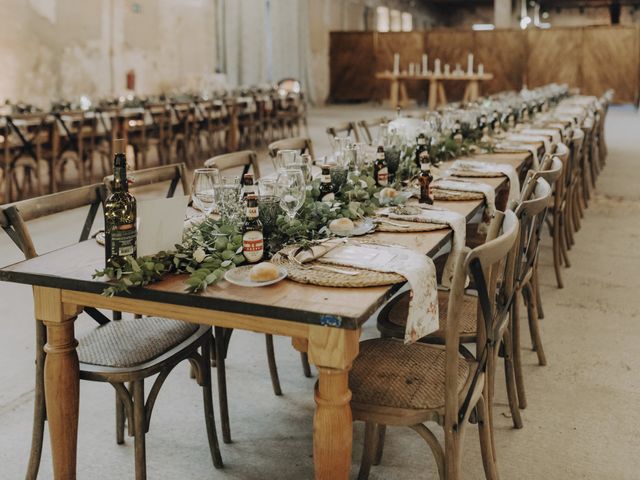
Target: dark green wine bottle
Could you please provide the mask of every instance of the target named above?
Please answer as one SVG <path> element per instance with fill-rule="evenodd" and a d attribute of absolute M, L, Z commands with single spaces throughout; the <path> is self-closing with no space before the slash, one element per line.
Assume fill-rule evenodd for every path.
<path fill-rule="evenodd" d="M 124 140 L 116 140 L 114 146 L 114 178 L 111 193 L 106 200 L 104 206 L 105 228 L 105 256 L 106 266 L 120 267 L 126 264 L 126 257 L 137 257 L 137 211 L 135 198 L 128 190 L 128 182 L 127 178 L 125 148 Z"/>

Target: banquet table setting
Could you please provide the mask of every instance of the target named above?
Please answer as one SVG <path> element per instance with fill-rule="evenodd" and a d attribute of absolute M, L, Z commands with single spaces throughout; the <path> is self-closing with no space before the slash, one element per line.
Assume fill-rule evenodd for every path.
<path fill-rule="evenodd" d="M 110 263 L 111 232 L 96 232 L 93 223 L 99 203 L 122 183 L 116 174 L 97 185 L 0 206 L 0 225 L 20 246 L 29 238 L 20 215 L 54 206 L 57 196 L 72 193 L 74 205 L 93 204 L 79 243 L 38 255 L 24 247 L 25 260 L 0 268 L 0 281 L 33 285 L 35 319 L 46 329 L 46 358 L 41 371 L 55 479 L 75 479 L 81 380 L 100 375 L 84 365 L 90 347 L 74 335 L 74 323 L 79 314 L 101 315 L 99 311 L 120 312 L 200 328 L 197 334 L 187 326 L 201 352 L 184 354 L 191 362 L 194 377 L 211 392 L 210 362 L 216 367 L 219 395 L 219 411 L 210 410 L 207 429 L 214 467 L 223 466 L 214 417 L 221 422 L 223 443 L 231 442 L 225 374 L 225 352 L 234 329 L 290 338 L 305 366 L 315 365 L 319 376 L 314 391 L 312 475 L 319 479 L 347 479 L 352 466 L 353 421 L 365 421 L 365 446 L 358 478 L 366 478 L 380 461 L 386 426 L 410 426 L 425 440 L 436 460 L 439 478 L 460 478 L 461 439 L 479 429 L 485 477 L 498 479 L 493 424 L 494 383 L 506 381 L 511 418 L 516 428 L 523 428 L 519 412 L 526 401 L 519 346 L 529 331 L 541 366 L 546 362 L 538 322 L 542 309 L 537 272 L 540 239 L 552 224 L 553 258 L 558 272 L 589 201 L 589 194 L 605 161 L 604 120 L 611 93 L 598 97 L 577 95 L 566 85 L 551 84 L 535 89 L 501 93 L 427 112 L 420 118 L 399 117 L 379 126 L 377 138 L 369 144 L 348 136 L 331 138 L 332 154 L 320 158 L 299 147 L 273 150 L 274 173 L 262 176 L 249 161 L 240 175 L 225 172 L 221 158 L 195 170 L 190 184 L 183 167 L 170 166 L 170 197 L 138 209 L 138 253 Z M 144 429 L 135 406 L 144 399 L 144 390 L 129 389 L 115 367 L 104 380 L 115 386 L 129 424 Z M 382 338 L 359 342 L 365 322 L 377 322 Z M 129 171 L 129 188 L 133 195 L 145 182 L 145 171 Z M 144 478 L 144 442 L 136 445 L 136 478 Z M 516 309 L 525 301 L 528 328 L 521 328 Z M 495 374 L 496 364 L 505 362 L 506 380 Z M 440 441 L 432 431 L 444 431 L 444 444 Z M 175 194 L 176 184 L 182 185 L 183 195 Z"/>

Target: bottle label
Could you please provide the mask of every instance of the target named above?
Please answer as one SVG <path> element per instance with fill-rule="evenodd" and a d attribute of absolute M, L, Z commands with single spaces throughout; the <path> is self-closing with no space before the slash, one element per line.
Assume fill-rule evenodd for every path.
<path fill-rule="evenodd" d="M 263 257 L 264 251 L 264 238 L 262 232 L 257 230 L 251 230 L 244 233 L 243 238 L 243 253 L 248 262 L 253 263 L 260 261 Z"/>
<path fill-rule="evenodd" d="M 430 170 L 431 165 L 429 164 L 431 163 L 421 163 L 421 171 Z"/>
<path fill-rule="evenodd" d="M 385 153 L 383 152 L 378 152 L 376 155 L 376 159 L 380 160 L 384 160 L 385 158 Z"/>
<path fill-rule="evenodd" d="M 254 195 L 257 194 L 255 185 L 245 185 L 243 190 L 244 196 L 250 195 Z"/>
<path fill-rule="evenodd" d="M 335 194 L 333 193 L 327 193 L 321 197 L 321 201 L 324 202 L 334 202 L 335 200 Z"/>
<path fill-rule="evenodd" d="M 132 224 L 125 224 L 127 225 L 122 225 L 112 230 L 110 237 L 111 251 L 112 257 L 119 257 L 123 258 L 129 256 L 135 256 L 136 252 L 137 234 L 136 227 Z"/>
<path fill-rule="evenodd" d="M 426 145 L 426 138 L 420 137 L 418 139 L 418 145 Z"/>
<path fill-rule="evenodd" d="M 377 172 L 377 181 L 379 185 L 383 186 L 387 186 L 388 184 L 388 168 L 384 167 Z"/>
<path fill-rule="evenodd" d="M 330 174 L 326 175 L 323 174 L 321 177 L 321 183 L 328 184 L 332 183 L 331 182 L 331 178 Z"/>
<path fill-rule="evenodd" d="M 247 207 L 246 212 L 246 217 L 249 218 L 255 219 L 256 218 L 259 216 L 259 211 L 257 206 L 253 207 Z"/>

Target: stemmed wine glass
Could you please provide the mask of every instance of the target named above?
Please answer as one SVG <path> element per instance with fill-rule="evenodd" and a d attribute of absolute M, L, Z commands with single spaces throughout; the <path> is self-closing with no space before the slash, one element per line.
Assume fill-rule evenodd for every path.
<path fill-rule="evenodd" d="M 302 207 L 306 194 L 306 187 L 302 171 L 298 169 L 282 169 L 278 175 L 277 182 L 277 188 L 280 199 L 280 206 L 286 213 L 290 221 L 294 219 L 298 211 Z"/>
<path fill-rule="evenodd" d="M 295 163 L 298 155 L 299 154 L 297 150 L 291 150 L 283 149 L 278 151 L 274 159 L 274 165 L 277 174 L 281 170 L 287 168 L 287 165 Z"/>
<path fill-rule="evenodd" d="M 220 182 L 220 171 L 216 168 L 202 168 L 194 170 L 192 189 L 193 195 L 192 197 L 196 207 L 205 213 L 205 217 L 209 216 L 215 207 L 217 198 L 216 193 L 216 189 Z"/>

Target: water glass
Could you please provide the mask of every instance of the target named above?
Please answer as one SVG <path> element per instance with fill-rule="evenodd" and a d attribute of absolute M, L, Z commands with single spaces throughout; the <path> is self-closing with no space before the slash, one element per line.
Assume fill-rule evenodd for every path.
<path fill-rule="evenodd" d="M 243 217 L 243 205 L 241 201 L 241 186 L 239 177 L 229 178 L 224 176 L 217 188 L 216 193 L 220 214 L 223 222 L 237 224 L 241 222 Z"/>
<path fill-rule="evenodd" d="M 299 170 L 288 170 L 286 169 L 279 172 L 277 182 L 278 190 L 278 194 L 280 198 L 280 205 L 290 219 L 290 221 L 294 219 L 298 211 L 302 207 L 306 194 L 306 186 L 302 172 Z"/>
<path fill-rule="evenodd" d="M 262 195 L 258 197 L 259 218 L 263 225 L 265 234 L 268 235 L 275 229 L 277 218 L 281 211 L 280 204 L 280 197 L 276 195 Z"/>
<path fill-rule="evenodd" d="M 285 169 L 287 164 L 291 164 L 296 162 L 296 159 L 299 154 L 298 150 L 288 150 L 284 149 L 278 151 L 275 158 L 273 159 L 276 172 L 278 172 L 283 169 Z"/>
<path fill-rule="evenodd" d="M 202 168 L 194 170 L 194 174 L 192 188 L 193 195 L 192 196 L 195 206 L 202 211 L 208 216 L 216 206 L 216 186 L 220 184 L 220 176 L 218 168 Z"/>
<path fill-rule="evenodd" d="M 258 180 L 258 191 L 260 196 L 275 196 L 277 192 L 277 185 L 276 178 L 274 177 L 272 178 L 262 178 Z"/>

